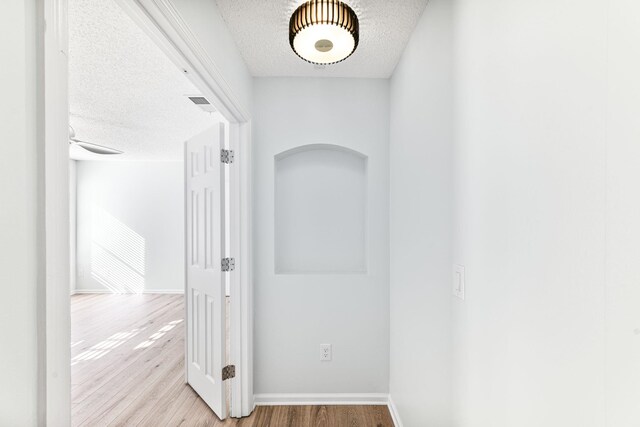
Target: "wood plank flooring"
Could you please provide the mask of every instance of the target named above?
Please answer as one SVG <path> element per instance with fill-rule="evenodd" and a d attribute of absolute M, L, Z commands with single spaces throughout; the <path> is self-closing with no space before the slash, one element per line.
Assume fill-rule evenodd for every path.
<path fill-rule="evenodd" d="M 184 383 L 184 308 L 182 295 L 121 295 L 102 294 L 98 295 L 75 295 L 71 297 L 72 345 L 72 426 L 183 426 L 294 427 L 394 427 L 386 406 L 258 406 L 250 417 L 220 421 L 190 387 Z"/>

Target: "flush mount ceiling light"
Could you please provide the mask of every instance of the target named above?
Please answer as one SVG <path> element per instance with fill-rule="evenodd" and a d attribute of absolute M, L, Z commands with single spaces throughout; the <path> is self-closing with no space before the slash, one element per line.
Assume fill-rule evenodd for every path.
<path fill-rule="evenodd" d="M 295 53 L 303 59 L 311 63 L 323 65 L 336 63 L 344 60 L 350 56 L 358 46 L 359 38 L 359 21 L 354 11 L 346 4 L 338 0 L 310 0 L 298 7 L 291 17 L 289 28 L 289 38 L 290 44 Z"/>

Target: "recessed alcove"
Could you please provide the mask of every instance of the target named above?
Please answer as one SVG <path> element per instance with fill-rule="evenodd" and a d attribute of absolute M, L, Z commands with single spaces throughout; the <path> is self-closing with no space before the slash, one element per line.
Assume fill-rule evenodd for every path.
<path fill-rule="evenodd" d="M 275 274 L 363 274 L 367 272 L 367 157 L 360 153 L 340 146 L 325 144 L 315 144 L 295 148 L 276 155 L 274 168 L 275 178 Z"/>

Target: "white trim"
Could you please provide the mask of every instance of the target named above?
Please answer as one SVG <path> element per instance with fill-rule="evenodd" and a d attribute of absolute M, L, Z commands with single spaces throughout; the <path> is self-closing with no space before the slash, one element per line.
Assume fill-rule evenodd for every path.
<path fill-rule="evenodd" d="M 229 363 L 236 365 L 235 377 L 230 382 L 231 391 L 230 396 L 230 417 L 242 417 L 242 389 L 244 373 L 244 364 L 234 362 L 242 360 L 242 349 L 244 345 L 242 338 L 242 318 L 241 314 L 242 292 L 240 285 L 241 273 L 244 259 L 239 252 L 240 246 L 240 215 L 239 178 L 240 142 L 239 127 L 238 123 L 230 123 L 228 127 L 228 148 L 236 154 L 234 162 L 229 165 L 229 199 L 229 216 L 230 238 L 229 247 L 230 253 L 226 255 L 236 259 L 236 269 L 230 275 L 229 295 L 230 299 L 230 310 L 229 317 L 230 321 L 229 340 L 227 341 L 230 345 L 229 353 L 230 357 Z"/>
<path fill-rule="evenodd" d="M 70 243 L 68 127 L 68 115 L 67 0 L 45 0 L 36 4 L 39 11 L 38 38 L 38 81 L 39 85 L 38 114 L 42 132 L 39 136 L 38 194 L 39 226 L 38 234 L 40 247 L 39 262 L 43 267 L 39 281 L 37 314 L 38 328 L 38 374 L 40 383 L 38 389 L 38 425 L 58 426 L 71 425 L 70 370 Z"/>
<path fill-rule="evenodd" d="M 294 405 L 388 405 L 389 401 L 389 394 L 381 393 L 286 393 L 282 394 L 278 393 L 270 393 L 266 394 L 258 394 L 254 395 L 255 406 L 271 406 Z"/>
<path fill-rule="evenodd" d="M 157 290 L 151 289 L 146 289 L 143 291 L 138 293 L 128 292 L 113 292 L 106 289 L 76 289 L 70 295 L 81 294 L 115 294 L 124 295 L 147 294 L 184 294 L 184 289 L 179 289 L 165 290 L 161 289 Z"/>
<path fill-rule="evenodd" d="M 184 382 L 188 385 L 188 366 L 189 362 L 188 353 L 189 340 L 187 339 L 188 329 L 187 323 L 189 318 L 188 307 L 186 299 L 188 296 L 188 274 L 187 269 L 189 264 L 187 252 L 188 245 L 187 238 L 188 233 L 187 218 L 187 206 L 188 200 L 186 191 L 184 191 L 183 194 L 183 235 L 184 249 L 183 253 L 184 257 L 184 272 L 183 292 L 185 296 L 183 307 L 185 323 L 184 330 L 185 331 L 184 342 Z M 188 177 L 187 166 L 183 160 L 183 183 L 185 190 Z M 183 159 L 187 159 L 187 144 L 186 141 L 183 145 Z"/>
<path fill-rule="evenodd" d="M 239 221 L 239 246 L 240 256 L 244 261 L 240 266 L 240 287 L 242 291 L 242 297 L 240 309 L 243 322 L 241 337 L 243 344 L 239 363 L 242 367 L 244 374 L 242 378 L 242 416 L 248 416 L 255 409 L 253 386 L 253 332 L 254 320 L 253 315 L 254 311 L 253 300 L 253 251 L 252 244 L 253 240 L 252 221 L 253 212 L 252 201 L 252 122 L 248 121 L 240 125 L 239 148 L 241 155 L 239 160 L 236 191 L 239 195 L 239 210 L 240 214 Z"/>
<path fill-rule="evenodd" d="M 403 427 L 403 424 L 400 417 L 399 413 L 391 396 L 389 394 L 388 399 L 388 408 L 395 426 L 396 427 Z"/>
<path fill-rule="evenodd" d="M 231 310 L 230 351 L 231 359 L 236 366 L 236 377 L 232 380 L 231 407 L 231 416 L 236 418 L 249 415 L 253 409 L 253 375 L 252 371 L 253 361 L 252 315 L 251 256 L 250 244 L 251 238 L 250 173 L 251 169 L 250 148 L 250 123 L 231 123 L 229 127 L 229 139 L 230 149 L 236 153 L 234 162 L 230 166 L 230 225 L 231 229 L 230 256 L 236 258 L 236 268 L 231 276 L 230 294 L 231 298 Z"/>

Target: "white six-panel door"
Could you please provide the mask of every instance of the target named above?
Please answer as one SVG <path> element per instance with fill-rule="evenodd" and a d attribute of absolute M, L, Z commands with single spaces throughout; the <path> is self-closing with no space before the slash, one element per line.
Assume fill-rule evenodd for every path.
<path fill-rule="evenodd" d="M 221 420 L 227 417 L 224 387 L 222 379 L 222 370 L 225 360 L 226 331 L 225 324 L 225 289 L 221 265 L 224 245 L 224 187 L 223 170 L 220 157 L 220 151 L 224 142 L 224 125 L 220 123 L 185 143 L 186 259 L 186 322 L 187 326 L 186 353 L 187 381 L 217 415 Z"/>

